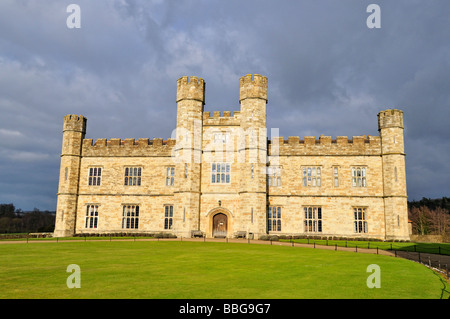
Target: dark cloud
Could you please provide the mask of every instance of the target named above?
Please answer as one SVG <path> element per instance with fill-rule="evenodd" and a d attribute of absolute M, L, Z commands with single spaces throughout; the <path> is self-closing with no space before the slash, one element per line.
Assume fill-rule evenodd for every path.
<path fill-rule="evenodd" d="M 449 196 L 450 157 L 448 119 L 450 115 L 450 30 L 448 23 L 450 3 L 446 0 L 363 1 L 359 0 L 281 1 L 164 1 L 160 0 L 70 1 L 5 0 L 0 2 L 0 202 L 12 202 L 23 209 L 55 209 L 63 115 L 82 114 L 88 117 L 88 138 L 170 137 L 176 121 L 176 79 L 184 75 L 197 75 L 207 80 L 206 111 L 239 110 L 239 77 L 248 73 L 265 74 L 269 80 L 268 127 L 280 127 L 280 135 L 287 136 L 377 134 L 377 113 L 382 109 L 399 108 L 404 110 L 407 160 L 408 193 L 411 198 Z M 79 4 L 82 11 L 82 28 L 77 30 L 66 28 L 67 6 L 71 3 Z M 367 7 L 372 2 L 381 6 L 382 28 L 374 30 L 366 27 Z"/>

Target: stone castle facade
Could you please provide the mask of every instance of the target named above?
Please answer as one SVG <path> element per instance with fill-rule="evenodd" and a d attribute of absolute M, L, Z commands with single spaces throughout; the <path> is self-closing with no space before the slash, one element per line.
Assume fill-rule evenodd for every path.
<path fill-rule="evenodd" d="M 76 115 L 68 115 L 64 117 L 62 147 L 55 236 L 69 236 L 82 233 L 147 233 L 166 232 L 185 237 L 200 234 L 210 237 L 248 236 L 254 238 L 269 234 L 375 238 L 385 240 L 409 240 L 403 130 L 403 112 L 395 109 L 381 111 L 378 115 L 379 136 L 339 136 L 334 139 L 328 136 L 306 136 L 302 139 L 296 136 L 267 138 L 266 116 L 267 96 L 267 78 L 260 75 L 245 75 L 240 80 L 240 112 L 205 112 L 205 81 L 197 77 L 182 77 L 177 82 L 177 123 L 175 139 L 96 139 L 85 139 L 87 118 Z"/>

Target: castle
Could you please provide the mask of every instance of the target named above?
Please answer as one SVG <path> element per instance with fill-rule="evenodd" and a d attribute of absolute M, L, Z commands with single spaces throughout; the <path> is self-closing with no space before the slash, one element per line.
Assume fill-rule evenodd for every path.
<path fill-rule="evenodd" d="M 403 112 L 395 109 L 381 111 L 378 115 L 379 136 L 338 136 L 334 139 L 328 136 L 305 136 L 302 140 L 297 136 L 267 138 L 266 116 L 267 96 L 267 78 L 260 75 L 247 75 L 240 78 L 240 112 L 205 112 L 205 82 L 202 78 L 184 76 L 177 80 L 177 123 L 175 139 L 98 139 L 94 142 L 85 138 L 87 118 L 77 115 L 67 115 L 64 119 L 55 236 L 68 236 L 85 233 L 169 233 L 184 237 L 200 234 L 209 237 L 232 237 L 239 236 L 256 239 L 268 234 L 289 235 L 302 235 L 391 240 L 409 240 L 403 130 Z"/>

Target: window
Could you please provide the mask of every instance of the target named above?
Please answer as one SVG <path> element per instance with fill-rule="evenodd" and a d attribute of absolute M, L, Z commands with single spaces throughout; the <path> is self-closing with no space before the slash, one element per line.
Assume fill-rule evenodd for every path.
<path fill-rule="evenodd" d="M 229 139 L 229 133 L 225 133 L 217 132 L 219 133 L 214 133 L 214 143 L 228 143 Z"/>
<path fill-rule="evenodd" d="M 307 206 L 309 207 L 304 207 L 304 213 L 305 217 L 304 222 L 304 231 L 307 232 L 322 232 L 322 211 L 321 207 Z"/>
<path fill-rule="evenodd" d="M 138 167 L 126 167 L 125 170 L 125 180 L 124 185 L 127 186 L 141 186 L 141 178 L 142 168 Z"/>
<path fill-rule="evenodd" d="M 125 229 L 138 229 L 139 225 L 139 206 L 137 205 L 124 205 L 123 207 L 122 222 L 122 228 Z"/>
<path fill-rule="evenodd" d="M 302 168 L 303 176 L 303 186 L 306 187 L 320 187 L 321 185 L 321 167 L 304 167 Z"/>
<path fill-rule="evenodd" d="M 270 206 L 269 208 L 268 206 L 267 221 L 268 231 L 281 231 L 281 207 Z"/>
<path fill-rule="evenodd" d="M 354 212 L 354 229 L 355 233 L 367 233 L 368 231 L 366 217 L 366 208 L 360 207 L 355 207 L 353 208 Z"/>
<path fill-rule="evenodd" d="M 175 167 L 167 167 L 166 170 L 166 186 L 173 186 L 174 184 L 174 175 Z"/>
<path fill-rule="evenodd" d="M 184 177 L 187 178 L 188 174 L 188 165 L 186 162 L 185 165 Z"/>
<path fill-rule="evenodd" d="M 97 228 L 98 224 L 98 205 L 87 205 L 85 221 L 85 228 Z"/>
<path fill-rule="evenodd" d="M 352 186 L 355 187 L 366 187 L 366 168 L 364 167 L 352 167 Z"/>
<path fill-rule="evenodd" d="M 211 178 L 212 183 L 230 183 L 230 164 L 228 163 L 213 163 L 212 166 L 212 180 Z"/>
<path fill-rule="evenodd" d="M 173 206 L 171 205 L 167 205 L 165 206 L 164 207 L 165 210 L 164 215 L 165 216 L 164 223 L 164 229 L 172 229 L 173 221 Z"/>
<path fill-rule="evenodd" d="M 339 187 L 339 168 L 337 167 L 333 167 L 334 181 L 334 187 Z"/>
<path fill-rule="evenodd" d="M 276 166 L 272 166 L 267 168 L 267 173 L 268 185 L 271 186 L 281 186 L 281 168 Z"/>
<path fill-rule="evenodd" d="M 101 185 L 101 181 L 102 169 L 101 167 L 93 167 L 89 168 L 89 177 L 88 182 L 89 186 L 97 186 Z M 67 170 L 66 173 L 67 175 Z"/>

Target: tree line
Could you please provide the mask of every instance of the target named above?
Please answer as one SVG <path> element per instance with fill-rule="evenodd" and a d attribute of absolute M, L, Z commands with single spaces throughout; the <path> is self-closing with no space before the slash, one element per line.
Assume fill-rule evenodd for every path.
<path fill-rule="evenodd" d="M 45 232 L 53 232 L 55 224 L 55 212 L 44 211 L 34 208 L 33 211 L 26 212 L 15 208 L 14 204 L 0 204 L 0 233 L 22 233 Z"/>
<path fill-rule="evenodd" d="M 409 218 L 412 223 L 412 228 L 413 234 L 424 235 L 440 235 L 444 238 L 450 239 L 450 198 L 446 197 L 435 199 L 423 198 L 418 201 L 409 201 L 408 204 Z"/>

